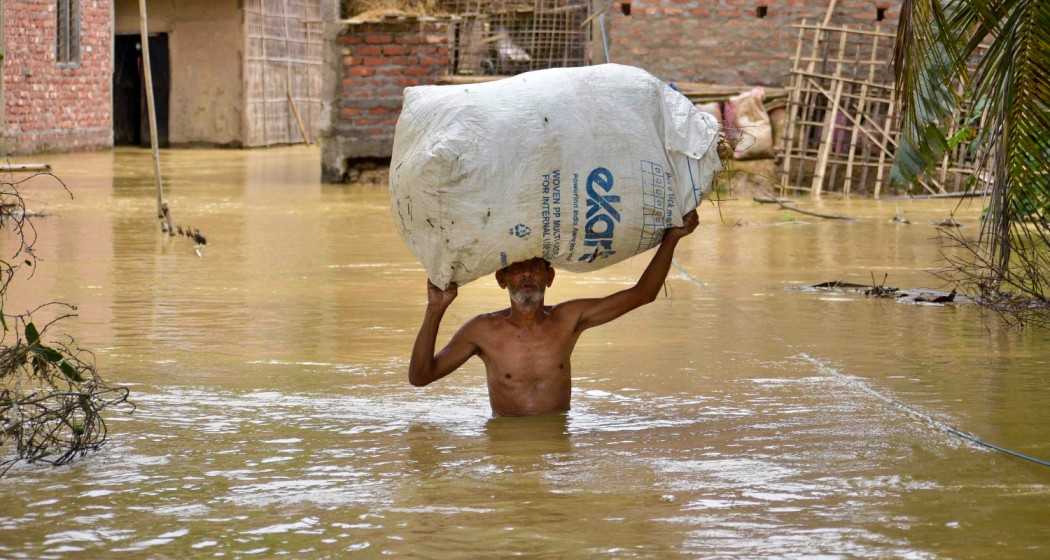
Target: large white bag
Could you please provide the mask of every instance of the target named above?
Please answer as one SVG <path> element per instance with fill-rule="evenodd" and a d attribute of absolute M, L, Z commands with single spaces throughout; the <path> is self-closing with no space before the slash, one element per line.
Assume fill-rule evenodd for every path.
<path fill-rule="evenodd" d="M 468 85 L 407 87 L 403 107 L 396 129 L 390 175 L 390 189 L 394 218 L 406 242 L 425 267 L 431 281 L 444 289 L 451 281 L 461 285 L 519 261 L 541 256 L 557 267 L 575 271 L 597 270 L 658 245 L 665 228 L 681 225 L 683 215 L 697 206 L 721 165 L 716 152 L 718 125 L 713 117 L 696 109 L 686 97 L 641 69 L 616 64 L 535 71 L 492 82 Z"/>

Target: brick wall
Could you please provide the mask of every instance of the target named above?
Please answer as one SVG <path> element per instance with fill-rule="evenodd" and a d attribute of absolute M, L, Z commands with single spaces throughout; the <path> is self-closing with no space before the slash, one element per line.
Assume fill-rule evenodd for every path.
<path fill-rule="evenodd" d="M 4 142 L 8 153 L 25 153 L 103 148 L 112 145 L 111 96 L 112 17 L 111 3 L 105 0 L 81 0 L 80 64 L 64 67 L 56 64 L 56 2 L 52 0 L 21 0 L 3 2 L 6 52 L 3 64 Z"/>
<path fill-rule="evenodd" d="M 425 21 L 412 18 L 401 21 L 349 24 L 337 37 L 333 48 L 337 49 L 335 96 L 330 112 L 331 123 L 322 134 L 323 142 L 322 175 L 326 182 L 342 182 L 353 169 L 356 161 L 369 163 L 390 158 L 395 125 L 400 112 L 405 87 L 435 83 L 448 72 L 449 54 L 447 24 L 439 21 Z"/>
<path fill-rule="evenodd" d="M 822 20 L 829 0 L 618 0 L 610 11 L 609 26 L 610 56 L 613 62 L 641 66 L 662 79 L 728 84 L 783 85 L 790 69 L 798 32 L 788 26 L 804 18 L 814 21 Z M 884 31 L 895 32 L 901 0 L 839 0 L 832 20 L 834 24 L 873 26 L 879 23 Z M 884 21 L 876 22 L 878 7 L 885 8 Z M 766 6 L 766 17 L 758 18 L 758 6 Z M 602 57 L 599 46 L 593 57 L 598 62 Z M 629 4 L 629 15 L 625 15 L 625 4 Z"/>

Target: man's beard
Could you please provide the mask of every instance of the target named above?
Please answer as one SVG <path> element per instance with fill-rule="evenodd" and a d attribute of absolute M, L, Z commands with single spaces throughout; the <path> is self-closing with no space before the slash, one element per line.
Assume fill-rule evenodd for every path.
<path fill-rule="evenodd" d="M 533 306 L 541 304 L 543 302 L 545 291 L 545 287 L 541 286 L 537 288 L 526 288 L 515 290 L 513 289 L 509 290 L 511 300 L 515 303 L 521 306 Z"/>

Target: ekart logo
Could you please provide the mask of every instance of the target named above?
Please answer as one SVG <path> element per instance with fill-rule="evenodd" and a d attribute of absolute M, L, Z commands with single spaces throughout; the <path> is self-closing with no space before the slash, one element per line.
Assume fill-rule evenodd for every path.
<path fill-rule="evenodd" d="M 620 195 L 609 194 L 614 184 L 613 174 L 607 169 L 603 167 L 596 167 L 588 176 L 586 182 L 587 206 L 584 242 L 585 247 L 593 248 L 592 252 L 579 257 L 578 262 L 593 262 L 599 258 L 606 258 L 614 254 L 613 241 L 615 225 L 620 221 L 621 217 L 619 212 L 615 205 L 620 202 Z"/>

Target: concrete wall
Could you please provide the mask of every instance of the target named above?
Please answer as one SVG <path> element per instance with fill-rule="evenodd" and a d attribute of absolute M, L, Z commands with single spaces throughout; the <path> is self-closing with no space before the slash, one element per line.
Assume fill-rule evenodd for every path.
<path fill-rule="evenodd" d="M 613 4 L 608 21 L 611 61 L 639 66 L 666 80 L 691 81 L 725 84 L 784 85 L 794 52 L 799 30 L 788 27 L 804 18 L 817 22 L 823 19 L 828 0 L 621 0 Z M 888 32 L 895 32 L 901 0 L 839 0 L 831 23 L 872 28 L 878 23 Z M 877 7 L 886 8 L 884 21 L 876 22 Z M 765 17 L 758 17 L 759 5 L 766 5 Z M 603 59 L 599 50 L 593 57 L 596 61 Z"/>
<path fill-rule="evenodd" d="M 70 65 L 56 64 L 56 2 L 52 0 L 8 0 L 0 3 L 3 7 L 4 42 L 2 120 L 1 138 L 6 152 L 12 154 L 104 148 L 112 145 L 111 69 L 112 65 L 112 15 L 110 2 L 103 0 L 81 0 L 80 63 Z"/>
<path fill-rule="evenodd" d="M 171 145 L 212 144 L 238 146 L 242 144 L 244 98 L 242 68 L 244 44 L 243 16 L 237 0 L 150 0 L 149 5 L 149 32 L 168 33 L 171 70 L 171 81 L 169 123 L 169 138 Z M 117 34 L 140 33 L 138 0 L 116 0 L 115 14 Z"/>
<path fill-rule="evenodd" d="M 330 44 L 327 59 L 335 71 L 328 71 L 326 91 L 335 98 L 330 108 L 328 125 L 322 132 L 322 178 L 328 182 L 343 182 L 355 160 L 372 160 L 390 158 L 394 131 L 403 100 L 403 88 L 410 86 L 435 83 L 448 71 L 449 57 L 447 24 L 435 21 L 426 22 L 410 20 L 401 22 L 383 22 L 346 25 Z"/>

